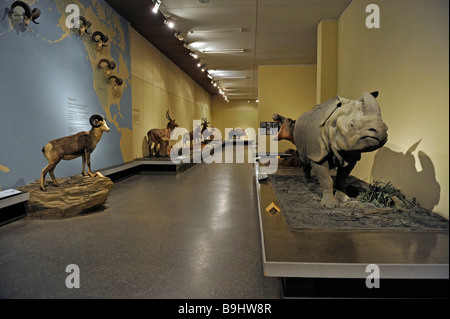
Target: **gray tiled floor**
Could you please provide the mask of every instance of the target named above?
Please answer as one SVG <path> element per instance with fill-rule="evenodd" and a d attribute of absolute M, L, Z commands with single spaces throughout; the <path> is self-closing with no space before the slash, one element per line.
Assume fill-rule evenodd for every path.
<path fill-rule="evenodd" d="M 130 177 L 115 184 L 104 210 L 96 213 L 64 220 L 47 220 L 23 219 L 0 228 L 0 298 L 280 298 L 280 281 L 276 278 L 264 277 L 261 260 L 261 247 L 258 220 L 253 185 L 253 169 L 251 164 L 202 164 L 197 165 L 180 175 L 173 173 L 147 173 Z M 64 271 L 68 264 L 77 264 L 80 269 L 80 289 L 68 289 L 64 283 L 69 274 Z"/>

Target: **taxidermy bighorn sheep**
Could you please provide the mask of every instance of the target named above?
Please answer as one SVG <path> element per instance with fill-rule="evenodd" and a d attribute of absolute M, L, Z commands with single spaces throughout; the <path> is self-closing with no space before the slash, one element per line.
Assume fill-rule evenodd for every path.
<path fill-rule="evenodd" d="M 314 170 L 322 189 L 322 198 L 321 205 L 329 209 L 337 206 L 339 201 L 349 200 L 344 192 L 346 179 L 356 164 L 361 158 L 361 153 L 374 151 L 382 147 L 387 141 L 387 132 L 388 128 L 381 118 L 381 112 L 376 98 L 379 92 L 364 92 L 360 100 L 351 100 L 339 97 L 327 101 L 320 105 L 316 105 L 313 109 L 301 115 L 296 121 L 277 114 L 273 114 L 273 120 L 283 123 L 276 139 L 287 139 L 295 144 L 306 177 L 310 177 L 311 168 Z M 333 182 L 329 170 L 337 166 L 337 172 L 335 180 L 336 193 L 333 195 Z"/>
<path fill-rule="evenodd" d="M 208 128 L 208 124 L 210 124 L 210 122 L 208 122 L 207 118 L 202 118 L 202 122 L 201 125 L 196 127 L 195 130 L 188 132 L 186 132 L 183 136 L 183 147 L 185 147 L 188 140 L 191 141 L 197 142 L 199 139 L 201 142 L 201 138 L 204 131 Z"/>
<path fill-rule="evenodd" d="M 54 169 L 61 159 L 65 160 L 69 160 L 82 156 L 82 175 L 86 177 L 85 166 L 87 162 L 88 175 L 92 177 L 98 175 L 103 176 L 99 173 L 93 174 L 90 167 L 90 155 L 96 147 L 102 136 L 103 132 L 109 132 L 110 130 L 104 117 L 96 114 L 97 115 L 92 115 L 89 121 L 92 127 L 89 132 L 83 131 L 76 134 L 56 139 L 49 142 L 43 147 L 42 152 L 49 162 L 47 166 L 42 170 L 40 184 L 41 191 L 46 191 L 44 184 L 45 180 L 45 174 L 49 173 L 55 186 L 59 186 L 54 175 Z"/>
<path fill-rule="evenodd" d="M 31 10 L 31 7 L 26 3 L 22 1 L 15 1 L 11 6 L 10 10 L 9 11 L 9 15 L 12 15 L 13 12 L 16 7 L 20 7 L 24 9 L 23 16 L 23 25 L 29 28 L 31 32 L 32 31 L 29 27 L 29 22 L 31 21 L 35 23 L 36 24 L 40 24 L 35 20 L 40 16 L 41 12 L 39 8 L 35 8 Z"/>
<path fill-rule="evenodd" d="M 164 129 L 153 129 L 149 130 L 147 134 L 149 146 L 150 155 L 152 158 L 154 149 L 154 153 L 156 157 L 161 154 L 158 154 L 157 150 L 157 146 L 160 145 L 163 140 L 163 138 L 167 140 L 168 137 L 170 139 L 171 134 L 174 129 L 179 126 L 175 121 L 175 120 L 171 118 L 169 114 L 169 109 L 166 113 L 166 117 L 169 121 L 166 128 Z M 167 154 L 162 154 L 162 157 L 163 156 L 167 156 Z M 154 142 L 154 146 L 152 151 L 152 145 Z"/>
<path fill-rule="evenodd" d="M 114 89 L 119 89 L 117 88 L 123 84 L 123 80 L 120 78 L 114 75 L 108 78 L 108 82 L 112 79 L 114 79 Z"/>
<path fill-rule="evenodd" d="M 90 32 L 88 32 L 88 28 L 92 25 L 91 22 L 86 20 L 87 19 L 82 16 L 79 16 L 78 19 L 80 20 L 79 23 L 79 28 L 80 35 L 83 35 L 85 33 L 90 34 Z"/>
<path fill-rule="evenodd" d="M 113 60 L 109 60 L 105 58 L 101 58 L 98 63 L 98 67 L 101 68 L 103 67 L 102 64 L 105 63 L 105 75 L 108 76 L 110 75 L 111 71 L 115 69 L 116 68 L 116 64 Z"/>
<path fill-rule="evenodd" d="M 97 43 L 98 48 L 106 47 L 107 46 L 106 42 L 108 41 L 108 36 L 104 35 L 103 33 L 99 31 L 95 31 L 92 35 L 92 40 Z"/>

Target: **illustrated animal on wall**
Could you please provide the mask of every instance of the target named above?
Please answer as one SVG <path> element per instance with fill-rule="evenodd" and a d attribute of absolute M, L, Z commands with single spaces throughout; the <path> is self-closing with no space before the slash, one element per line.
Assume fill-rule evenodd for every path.
<path fill-rule="evenodd" d="M 108 36 L 104 35 L 103 33 L 99 31 L 95 31 L 92 35 L 92 41 L 96 43 L 97 44 L 97 48 L 100 49 L 107 46 Z"/>
<path fill-rule="evenodd" d="M 193 131 L 187 132 L 183 135 L 183 147 L 187 147 L 187 142 L 189 141 L 191 146 L 192 146 L 194 142 L 196 144 L 201 142 L 202 135 L 206 129 L 207 130 L 209 123 L 211 122 L 208 122 L 207 118 L 202 118 L 202 122 L 201 125 L 196 127 Z"/>
<path fill-rule="evenodd" d="M 349 200 L 345 192 L 345 183 L 347 178 L 357 162 L 361 159 L 361 153 L 374 151 L 382 147 L 387 141 L 387 132 L 388 128 L 382 119 L 379 105 L 376 99 L 378 92 L 364 92 L 360 100 L 351 100 L 339 97 L 329 100 L 322 104 L 316 106 L 311 110 L 301 115 L 296 121 L 277 114 L 272 115 L 274 120 L 281 122 L 281 128 L 276 138 L 278 140 L 287 139 L 296 145 L 299 158 L 306 177 L 310 178 L 311 168 L 315 173 L 322 188 L 322 198 L 321 203 L 322 207 L 331 208 L 336 207 L 340 201 Z M 329 169 L 337 167 L 335 182 L 336 193 L 333 193 L 333 182 Z"/>
<path fill-rule="evenodd" d="M 90 21 L 86 21 L 88 20 L 82 16 L 80 16 L 78 17 L 79 23 L 78 31 L 81 36 L 85 34 L 85 33 L 90 34 L 88 28 L 92 25 Z"/>
<path fill-rule="evenodd" d="M 163 155 L 163 154 L 158 153 L 157 148 L 161 144 L 163 138 L 170 139 L 171 134 L 174 129 L 179 126 L 174 119 L 171 118 L 169 114 L 169 109 L 166 113 L 166 117 L 168 121 L 166 128 L 162 129 L 153 129 L 149 130 L 147 134 L 149 147 L 150 157 L 167 156 L 167 154 Z"/>
<path fill-rule="evenodd" d="M 59 185 L 54 175 L 55 166 L 62 160 L 70 160 L 82 156 L 82 175 L 86 177 L 85 166 L 87 164 L 88 175 L 92 177 L 97 176 L 102 176 L 101 173 L 92 174 L 90 166 L 90 156 L 96 147 L 102 136 L 103 132 L 109 132 L 110 130 L 103 116 L 96 114 L 90 117 L 89 122 L 92 127 L 90 131 L 84 131 L 68 136 L 56 139 L 49 142 L 43 147 L 42 152 L 48 161 L 48 165 L 42 170 L 41 174 L 40 187 L 42 191 L 47 191 L 44 185 L 45 181 L 45 175 L 49 173 L 55 186 L 59 186 Z"/>
<path fill-rule="evenodd" d="M 29 26 L 30 21 L 31 21 L 36 24 L 40 24 L 35 20 L 41 15 L 41 10 L 37 8 L 31 9 L 30 5 L 22 1 L 15 1 L 11 6 L 8 13 L 11 17 L 13 14 L 15 9 L 19 7 L 23 9 L 23 11 L 22 15 L 23 19 L 22 22 L 25 28 L 28 28 L 33 32 Z"/>
<path fill-rule="evenodd" d="M 110 76 L 111 71 L 115 69 L 116 68 L 116 64 L 115 61 L 106 59 L 107 58 L 103 58 L 99 60 L 98 64 L 98 68 L 104 68 L 105 75 L 108 77 Z"/>

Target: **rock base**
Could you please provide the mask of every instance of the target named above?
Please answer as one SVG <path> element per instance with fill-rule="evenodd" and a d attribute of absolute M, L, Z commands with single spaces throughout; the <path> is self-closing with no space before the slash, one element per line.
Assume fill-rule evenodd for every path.
<path fill-rule="evenodd" d="M 31 193 L 29 199 L 25 205 L 28 216 L 42 218 L 64 218 L 71 217 L 88 212 L 105 203 L 114 184 L 108 177 L 91 177 L 79 175 L 68 178 L 58 178 L 59 187 L 54 186 L 50 179 L 46 180 L 46 187 L 47 191 L 40 190 L 40 181 L 37 180 L 23 187 L 18 188 L 18 190 Z"/>

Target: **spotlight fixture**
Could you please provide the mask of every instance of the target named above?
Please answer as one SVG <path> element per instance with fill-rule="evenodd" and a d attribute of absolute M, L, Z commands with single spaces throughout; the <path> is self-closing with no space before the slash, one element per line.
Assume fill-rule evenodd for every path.
<path fill-rule="evenodd" d="M 180 34 L 180 32 L 176 32 L 175 34 L 174 32 L 174 37 L 176 37 L 179 41 L 183 41 L 184 39 Z"/>
<path fill-rule="evenodd" d="M 189 54 L 195 59 L 199 58 L 198 57 L 198 55 L 191 51 Z"/>
<path fill-rule="evenodd" d="M 152 10 L 152 12 L 156 14 L 157 13 L 159 8 L 161 4 L 161 0 L 154 0 L 154 6 Z"/>
<path fill-rule="evenodd" d="M 164 22 L 169 28 L 173 28 L 174 26 L 174 24 L 173 19 L 168 18 L 168 20 L 167 18 Z"/>
<path fill-rule="evenodd" d="M 183 47 L 189 50 L 191 49 L 188 42 L 185 42 L 183 45 Z"/>

